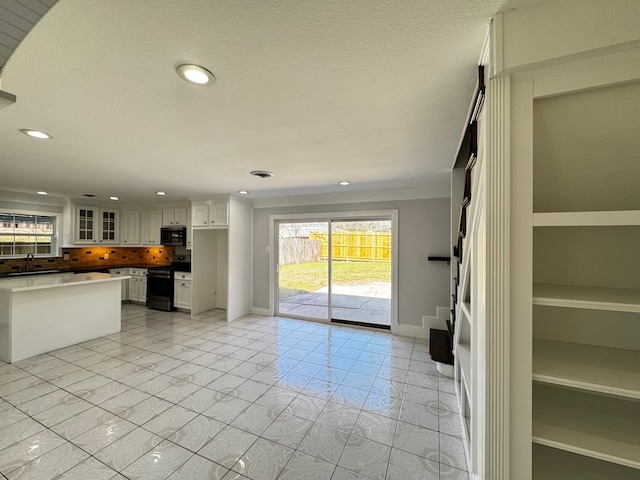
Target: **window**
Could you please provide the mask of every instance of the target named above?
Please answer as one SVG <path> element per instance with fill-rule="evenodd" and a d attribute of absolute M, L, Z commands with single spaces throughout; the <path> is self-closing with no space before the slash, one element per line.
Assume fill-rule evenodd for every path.
<path fill-rule="evenodd" d="M 0 257 L 21 256 L 31 253 L 35 255 L 50 256 L 56 254 L 55 248 L 56 216 L 4 213 L 0 213 Z"/>

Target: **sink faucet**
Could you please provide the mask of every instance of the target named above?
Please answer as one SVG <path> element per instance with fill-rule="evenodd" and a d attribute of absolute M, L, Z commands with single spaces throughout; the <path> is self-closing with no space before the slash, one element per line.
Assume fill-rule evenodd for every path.
<path fill-rule="evenodd" d="M 34 254 L 30 252 L 29 252 L 26 257 L 25 262 L 26 271 L 30 271 L 34 260 Z"/>

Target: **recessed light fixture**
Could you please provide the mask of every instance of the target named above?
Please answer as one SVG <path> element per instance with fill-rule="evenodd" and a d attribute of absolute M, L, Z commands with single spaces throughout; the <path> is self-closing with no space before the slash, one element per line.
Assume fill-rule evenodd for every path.
<path fill-rule="evenodd" d="M 88 193 L 83 193 L 85 194 L 81 194 L 86 197 L 92 198 L 97 196 L 96 194 Z"/>
<path fill-rule="evenodd" d="M 47 195 L 48 193 L 44 191 L 38 191 L 37 194 L 42 195 Z"/>
<path fill-rule="evenodd" d="M 157 191 L 156 194 L 160 196 L 165 196 L 166 194 L 166 192 L 162 191 Z"/>
<path fill-rule="evenodd" d="M 344 186 L 350 185 L 352 183 L 349 181 L 341 181 L 340 180 L 339 185 Z"/>
<path fill-rule="evenodd" d="M 110 198 L 109 196 L 110 200 L 117 201 L 119 200 L 119 197 L 115 196 L 110 196 Z"/>
<path fill-rule="evenodd" d="M 52 139 L 53 137 L 47 133 L 41 131 L 29 129 L 20 129 L 20 132 L 31 137 L 41 139 Z"/>
<path fill-rule="evenodd" d="M 190 83 L 198 85 L 206 85 L 215 83 L 216 78 L 211 72 L 204 68 L 196 65 L 184 64 L 177 67 L 176 70 L 179 76 Z"/>
<path fill-rule="evenodd" d="M 242 195 L 246 195 L 250 192 L 243 190 L 238 191 L 238 193 Z"/>

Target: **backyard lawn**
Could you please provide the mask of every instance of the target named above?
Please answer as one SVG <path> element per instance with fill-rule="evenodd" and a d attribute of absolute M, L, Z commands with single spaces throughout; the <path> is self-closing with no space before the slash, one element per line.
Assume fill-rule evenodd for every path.
<path fill-rule="evenodd" d="M 376 282 L 391 282 L 391 264 L 387 262 L 351 262 L 333 261 L 333 283 L 339 285 L 361 285 Z M 280 267 L 280 288 L 311 292 L 327 286 L 328 281 L 327 262 L 309 262 L 284 265 Z"/>

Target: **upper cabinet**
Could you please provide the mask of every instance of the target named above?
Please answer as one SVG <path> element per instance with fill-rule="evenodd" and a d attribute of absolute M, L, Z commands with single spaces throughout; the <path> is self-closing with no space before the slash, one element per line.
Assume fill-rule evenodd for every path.
<path fill-rule="evenodd" d="M 116 209 L 110 209 L 92 206 L 85 206 L 77 205 L 75 209 L 75 244 L 99 244 L 114 245 L 119 244 L 119 211 Z"/>
<path fill-rule="evenodd" d="M 126 210 L 122 210 L 121 221 L 121 229 L 122 235 L 121 242 L 123 246 L 135 246 L 141 244 L 141 211 L 136 209 L 128 209 Z"/>
<path fill-rule="evenodd" d="M 229 225 L 229 202 L 221 202 L 207 201 L 207 202 L 192 203 L 192 228 L 213 228 L 227 226 Z"/>
<path fill-rule="evenodd" d="M 160 234 L 160 230 L 163 224 L 163 209 L 149 209 L 143 211 L 143 225 L 142 229 L 143 235 L 142 243 L 145 245 L 161 245 Z"/>
<path fill-rule="evenodd" d="M 167 227 L 178 226 L 187 226 L 188 222 L 188 207 L 183 206 L 181 207 L 173 207 L 163 208 L 162 212 L 163 222 L 163 226 Z"/>

